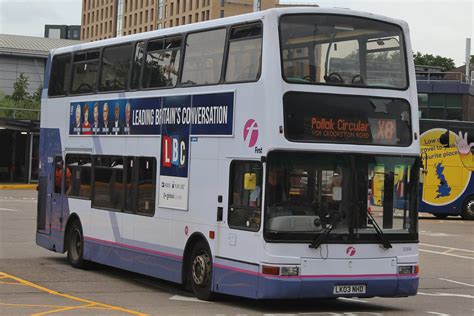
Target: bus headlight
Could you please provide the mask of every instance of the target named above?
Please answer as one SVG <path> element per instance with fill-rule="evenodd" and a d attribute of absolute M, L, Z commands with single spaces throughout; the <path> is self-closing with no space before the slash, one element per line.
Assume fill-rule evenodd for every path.
<path fill-rule="evenodd" d="M 280 274 L 282 276 L 298 276 L 299 274 L 299 268 L 297 267 L 281 267 Z"/>

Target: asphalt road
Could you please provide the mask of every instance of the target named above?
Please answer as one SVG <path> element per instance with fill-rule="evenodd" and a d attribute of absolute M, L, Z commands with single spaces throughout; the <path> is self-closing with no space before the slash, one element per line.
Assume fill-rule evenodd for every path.
<path fill-rule="evenodd" d="M 0 191 L 0 315 L 166 315 L 173 314 L 198 315 L 340 315 L 474 315 L 474 223 L 457 219 L 440 220 L 427 216 L 420 219 L 420 239 L 421 277 L 419 293 L 416 297 L 389 299 L 375 298 L 369 299 L 306 300 L 280 301 L 260 301 L 224 296 L 212 303 L 199 301 L 183 290 L 177 285 L 141 275 L 99 265 L 90 270 L 78 270 L 69 266 L 64 255 L 57 254 L 38 247 L 35 243 L 36 203 L 36 191 Z"/>

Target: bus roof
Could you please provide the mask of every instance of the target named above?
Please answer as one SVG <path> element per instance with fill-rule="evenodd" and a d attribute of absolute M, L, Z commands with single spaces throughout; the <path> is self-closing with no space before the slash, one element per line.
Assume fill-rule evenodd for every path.
<path fill-rule="evenodd" d="M 407 23 L 401 20 L 391 18 L 384 16 L 366 12 L 356 11 L 344 8 L 332 8 L 310 7 L 295 7 L 275 8 L 262 11 L 222 18 L 157 30 L 112 38 L 98 41 L 85 43 L 54 49 L 50 53 L 54 55 L 81 50 L 90 49 L 119 44 L 154 38 L 162 36 L 168 36 L 223 26 L 233 24 L 249 22 L 263 19 L 267 16 L 273 16 L 277 17 L 286 14 L 324 14 L 347 15 L 378 20 L 394 24 L 401 26 L 404 32 L 408 32 L 408 27 Z"/>

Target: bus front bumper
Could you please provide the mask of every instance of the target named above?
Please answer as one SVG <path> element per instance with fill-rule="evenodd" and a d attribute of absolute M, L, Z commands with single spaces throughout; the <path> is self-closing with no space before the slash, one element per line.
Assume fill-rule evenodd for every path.
<path fill-rule="evenodd" d="M 417 275 L 404 276 L 400 275 L 375 277 L 325 278 L 307 276 L 293 277 L 275 277 L 260 275 L 258 283 L 257 298 L 262 299 L 297 298 L 325 298 L 348 297 L 403 297 L 415 295 L 417 294 L 419 279 Z M 335 294 L 335 288 L 338 286 L 359 286 L 364 285 L 364 293 Z"/>

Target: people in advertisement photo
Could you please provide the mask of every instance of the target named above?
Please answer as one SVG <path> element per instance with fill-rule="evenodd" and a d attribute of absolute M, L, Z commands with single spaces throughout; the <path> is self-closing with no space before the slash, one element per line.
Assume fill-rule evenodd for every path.
<path fill-rule="evenodd" d="M 462 164 L 470 171 L 474 171 L 474 157 L 472 151 L 474 147 L 474 142 L 469 143 L 468 134 L 466 131 L 463 136 L 463 134 L 460 130 L 459 133 L 455 135 L 456 144 Z"/>
<path fill-rule="evenodd" d="M 73 134 L 80 135 L 81 133 L 81 105 L 79 104 L 76 105 L 75 114 L 75 120 L 73 124 L 72 129 Z"/>
<path fill-rule="evenodd" d="M 90 135 L 92 134 L 91 125 L 89 121 L 89 106 L 87 103 L 84 107 L 83 119 L 82 128 L 82 134 L 86 135 Z"/>
<path fill-rule="evenodd" d="M 123 122 L 120 121 L 120 107 L 119 102 L 116 102 L 115 106 L 114 115 L 114 122 L 112 128 L 112 134 L 115 135 L 121 135 L 123 132 Z"/>
<path fill-rule="evenodd" d="M 92 132 L 94 135 L 98 135 L 100 133 L 99 120 L 99 103 L 97 102 L 94 103 L 93 112 L 93 119 L 94 119 L 92 127 Z"/>
<path fill-rule="evenodd" d="M 125 109 L 125 123 L 123 131 L 125 135 L 130 135 L 131 129 L 130 123 L 131 115 L 131 106 L 129 101 L 127 101 Z"/>
<path fill-rule="evenodd" d="M 106 102 L 103 104 L 102 115 L 103 121 L 102 132 L 101 134 L 105 135 L 109 135 L 110 133 L 109 114 L 109 107 L 108 102 Z"/>

